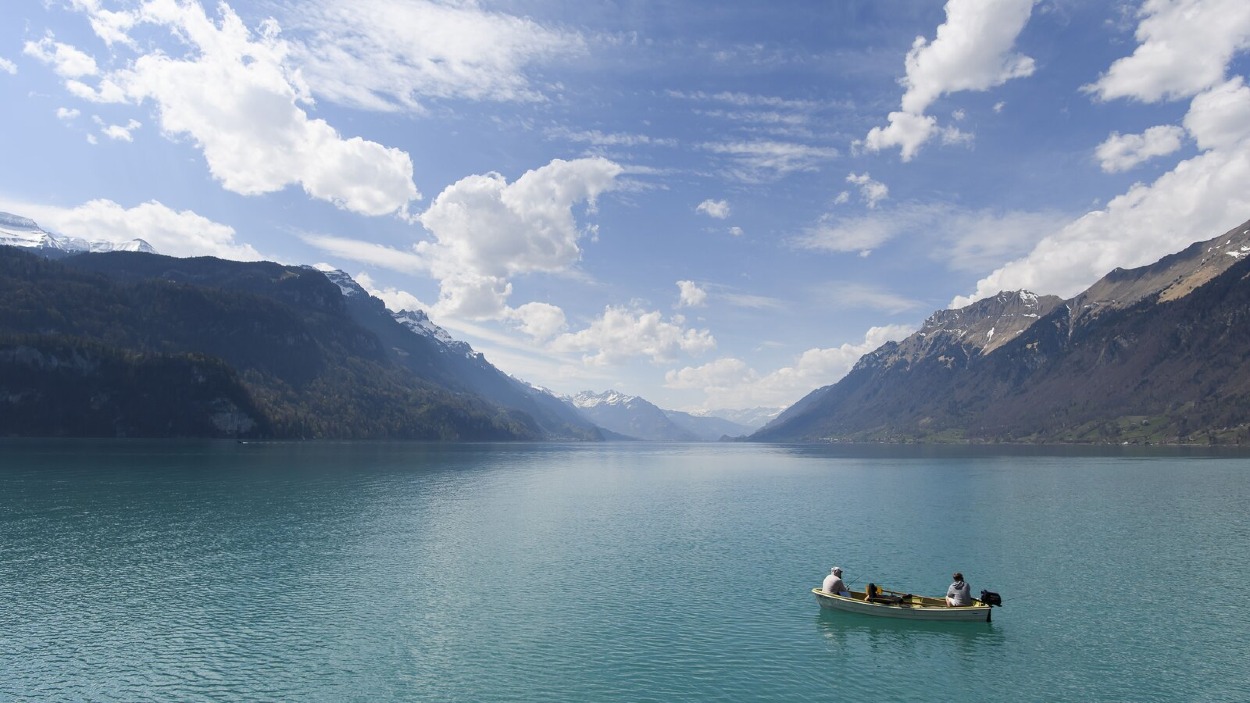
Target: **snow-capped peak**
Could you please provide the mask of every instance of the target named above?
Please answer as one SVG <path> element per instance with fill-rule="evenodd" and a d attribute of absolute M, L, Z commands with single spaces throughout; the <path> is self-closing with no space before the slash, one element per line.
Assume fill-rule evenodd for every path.
<path fill-rule="evenodd" d="M 368 296 L 368 293 L 348 274 L 341 270 L 327 264 L 322 263 L 320 264 L 315 264 L 311 267 L 321 272 L 333 283 L 339 287 L 344 297 L 350 297 L 358 295 Z"/>
<path fill-rule="evenodd" d="M 44 230 L 32 219 L 0 211 L 0 245 L 47 250 L 64 253 L 127 251 L 133 252 L 158 253 L 151 245 L 142 239 L 135 239 L 125 242 L 88 241 L 80 238 L 55 235 Z"/>
<path fill-rule="evenodd" d="M 603 405 L 615 405 L 624 406 L 638 399 L 637 396 L 627 395 L 614 390 L 609 390 L 597 395 L 592 391 L 583 391 L 573 396 L 566 396 L 566 400 L 580 408 L 591 408 Z"/>

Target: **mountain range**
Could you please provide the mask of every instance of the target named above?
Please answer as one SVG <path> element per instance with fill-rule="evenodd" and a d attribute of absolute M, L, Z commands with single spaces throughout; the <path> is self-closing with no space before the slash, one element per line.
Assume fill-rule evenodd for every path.
<path fill-rule="evenodd" d="M 755 441 L 1014 442 L 1250 442 L 1250 222 L 1137 270 L 1115 270 L 1068 300 L 1024 291 L 1004 292 L 960 309 L 935 312 L 912 336 L 869 352 L 838 382 L 812 392 L 782 413 L 761 409 L 721 417 L 664 410 L 642 398 L 612 391 L 561 397 L 501 372 L 471 346 L 453 338 L 420 311 L 391 311 L 342 271 L 268 263 L 160 256 L 139 239 L 120 247 L 53 235 L 26 218 L 0 212 L 0 436 L 136 436 L 169 437 L 712 441 L 743 436 Z"/>
<path fill-rule="evenodd" d="M 78 238 L 62 236 L 44 231 L 34 220 L 0 211 L 0 246 L 15 246 L 33 250 L 47 257 L 56 258 L 84 252 L 128 251 L 156 253 L 155 249 L 142 239 L 136 239 L 120 244 L 98 241 L 89 241 Z"/>
<path fill-rule="evenodd" d="M 837 383 L 815 390 L 750 437 L 758 441 L 819 441 L 1241 443 L 1250 440 L 1250 221 L 1208 241 L 1198 243 L 1150 265 L 1130 270 L 1116 269 L 1068 301 L 1021 291 L 986 298 L 962 309 L 935 312 L 919 331 L 900 342 L 890 342 L 861 358 L 851 372 Z"/>
<path fill-rule="evenodd" d="M 652 441 L 715 441 L 728 437 L 735 437 L 747 434 L 760 425 L 750 426 L 723 418 L 662 409 L 642 398 L 610 390 L 597 394 L 588 390 L 563 399 L 601 427 L 624 438 Z"/>
<path fill-rule="evenodd" d="M 207 257 L 185 259 L 161 256 L 140 240 L 118 247 L 54 235 L 27 218 L 0 212 L 0 398 L 0 436 L 153 436 L 476 439 L 500 440 L 717 439 L 729 429 L 738 434 L 754 429 L 711 418 L 688 417 L 685 431 L 619 433 L 599 426 L 574 403 L 503 373 L 465 342 L 455 340 L 421 311 L 391 311 L 342 271 L 262 262 L 233 262 Z M 639 398 L 638 407 L 665 413 Z"/>

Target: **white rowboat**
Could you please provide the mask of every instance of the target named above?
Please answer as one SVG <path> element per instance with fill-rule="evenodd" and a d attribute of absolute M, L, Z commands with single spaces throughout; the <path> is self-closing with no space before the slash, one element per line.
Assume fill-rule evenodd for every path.
<path fill-rule="evenodd" d="M 978 621 L 989 622 L 991 618 L 991 606 L 979 600 L 974 599 L 971 606 L 948 606 L 945 599 L 906 594 L 882 589 L 884 597 L 867 600 L 866 592 L 852 591 L 850 597 L 827 593 L 818 587 L 811 589 L 821 607 L 866 615 L 929 621 Z"/>

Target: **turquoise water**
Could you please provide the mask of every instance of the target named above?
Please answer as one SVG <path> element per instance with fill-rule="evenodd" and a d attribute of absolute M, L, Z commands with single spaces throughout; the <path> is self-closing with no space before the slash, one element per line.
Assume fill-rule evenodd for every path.
<path fill-rule="evenodd" d="M 0 445 L 0 701 L 405 701 L 668 701 L 993 700 L 1250 701 L 1250 622 L 1243 595 L 1250 580 L 1250 461 L 1246 455 L 1180 451 L 797 447 L 738 445 L 191 444 L 150 442 L 11 442 Z M 1005 598 L 992 623 L 906 623 L 821 611 L 809 592 L 835 563 L 861 588 L 868 580 L 916 593 L 942 594 L 954 569 Z"/>

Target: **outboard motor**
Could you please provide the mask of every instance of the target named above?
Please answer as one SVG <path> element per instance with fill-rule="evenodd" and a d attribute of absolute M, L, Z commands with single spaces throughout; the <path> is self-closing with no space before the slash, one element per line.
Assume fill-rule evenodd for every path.
<path fill-rule="evenodd" d="M 1002 607 L 1002 600 L 1000 594 L 986 590 L 982 590 L 980 594 L 980 601 L 985 604 L 992 607 L 995 606 Z"/>

